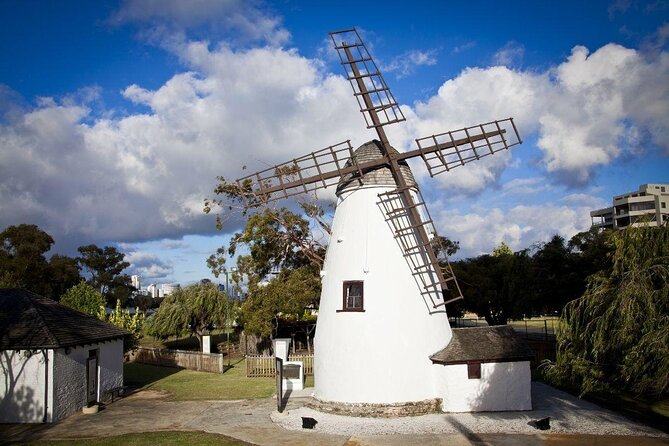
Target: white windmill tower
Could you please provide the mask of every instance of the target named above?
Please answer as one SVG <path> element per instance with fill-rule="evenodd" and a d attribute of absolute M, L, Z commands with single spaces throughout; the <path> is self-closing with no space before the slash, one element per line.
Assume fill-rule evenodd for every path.
<path fill-rule="evenodd" d="M 445 304 L 463 298 L 449 264 L 440 265 L 431 243 L 436 231 L 406 159 L 421 158 L 432 176 L 519 144 L 520 138 L 511 118 L 417 139 L 417 148 L 401 154 L 389 144 L 383 126 L 405 120 L 403 114 L 356 30 L 350 29 L 330 33 L 369 129 L 374 128 L 379 138 L 366 143 L 354 151 L 349 140 L 237 180 L 239 187 L 255 200 L 271 201 L 336 185 L 337 205 L 323 271 L 322 291 L 315 338 L 315 396 L 322 408 L 338 410 L 351 406 L 394 407 L 405 405 L 434 405 L 438 378 L 429 356 L 448 343 L 451 337 Z"/>

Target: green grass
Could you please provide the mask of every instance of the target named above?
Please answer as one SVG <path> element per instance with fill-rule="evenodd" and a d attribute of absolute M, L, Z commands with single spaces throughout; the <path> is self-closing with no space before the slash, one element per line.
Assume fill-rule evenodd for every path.
<path fill-rule="evenodd" d="M 275 390 L 275 378 L 246 378 L 245 362 L 241 361 L 234 365 L 224 373 L 208 373 L 176 368 L 162 367 L 137 363 L 128 363 L 124 365 L 124 377 L 125 385 L 130 386 L 142 387 L 169 392 L 172 400 L 178 401 L 195 400 L 230 400 L 264 398 L 271 397 Z"/>
<path fill-rule="evenodd" d="M 211 445 L 234 446 L 245 446 L 251 444 L 222 435 L 199 432 L 188 432 L 170 431 L 168 432 L 152 432 L 128 434 L 97 439 L 73 440 L 62 440 L 42 441 L 27 443 L 30 445 L 67 445 L 82 446 L 86 445 L 101 446 L 178 446 L 186 444 L 190 446 L 206 446 Z"/>

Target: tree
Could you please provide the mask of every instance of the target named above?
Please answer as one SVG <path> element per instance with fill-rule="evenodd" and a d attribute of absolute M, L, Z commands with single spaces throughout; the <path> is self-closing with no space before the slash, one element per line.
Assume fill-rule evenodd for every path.
<path fill-rule="evenodd" d="M 202 337 L 209 332 L 216 326 L 223 326 L 226 322 L 228 298 L 215 284 L 196 284 L 183 288 L 179 288 L 164 299 L 147 328 L 149 334 L 163 338 L 171 335 L 189 333 L 195 335 L 202 348 Z"/>
<path fill-rule="evenodd" d="M 546 369 L 546 376 L 557 384 L 578 387 L 582 394 L 598 390 L 623 390 L 665 398 L 669 393 L 669 227 L 629 227 L 622 231 L 611 232 L 607 241 L 613 253 L 611 266 L 589 277 L 586 290 L 582 297 L 567 304 L 562 314 L 557 333 L 557 361 Z"/>
<path fill-rule="evenodd" d="M 21 224 L 16 226 L 9 226 L 0 233 L 0 277 L 5 285 L 23 288 L 44 296 L 51 296 L 51 290 L 49 282 L 49 265 L 44 256 L 55 242 L 52 237 L 35 225 Z"/>
<path fill-rule="evenodd" d="M 561 311 L 567 302 L 577 298 L 582 294 L 585 288 L 585 280 L 586 276 L 582 270 L 576 266 L 578 255 L 571 252 L 561 236 L 555 235 L 551 240 L 543 244 L 533 257 L 534 269 L 532 279 L 536 285 L 537 294 L 541 298 L 534 301 L 540 305 L 538 309 L 542 314 L 547 314 Z"/>
<path fill-rule="evenodd" d="M 77 260 L 82 267 L 86 269 L 90 276 L 88 282 L 102 293 L 110 305 L 119 299 L 124 307 L 132 291 L 131 281 L 130 276 L 121 272 L 131 264 L 124 260 L 125 254 L 121 253 L 114 247 L 107 246 L 102 248 L 92 244 L 86 246 L 82 246 L 78 248 L 80 255 Z"/>
<path fill-rule="evenodd" d="M 233 281 L 239 285 L 242 280 L 246 280 L 248 287 L 247 298 L 239 313 L 246 333 L 263 337 L 261 344 L 274 334 L 280 317 L 300 317 L 304 312 L 304 307 L 310 303 L 317 307 L 320 296 L 320 273 L 325 255 L 325 246 L 316 234 L 317 227 L 328 234 L 332 231 L 323 209 L 307 195 L 301 197 L 298 203 L 301 215 L 284 207 L 272 208 L 263 197 L 255 194 L 249 181 L 243 184 L 231 183 L 219 176 L 219 183 L 214 192 L 222 198 L 205 201 L 205 212 L 211 212 L 215 206 L 223 211 L 217 217 L 217 227 L 219 228 L 238 211 L 246 220 L 245 228 L 234 235 L 229 245 L 220 248 L 208 260 L 208 264 L 216 276 L 226 271 L 226 260 L 236 256 L 237 271 L 232 274 Z M 289 181 L 297 173 L 288 167 L 284 172 L 284 180 Z M 248 254 L 237 255 L 241 251 L 247 250 Z"/>
<path fill-rule="evenodd" d="M 493 250 L 492 255 L 494 257 L 499 257 L 507 255 L 513 255 L 513 251 L 511 249 L 506 243 L 507 242 L 502 241 L 499 246 L 498 246 Z"/>
<path fill-rule="evenodd" d="M 102 306 L 102 314 L 104 315 L 105 300 L 103 296 L 100 292 L 84 281 L 81 281 L 80 283 L 67 290 L 64 295 L 60 297 L 60 303 L 64 305 L 95 317 L 100 317 L 100 309 Z M 104 317 L 100 318 L 104 320 Z"/>
<path fill-rule="evenodd" d="M 77 284 L 82 280 L 78 263 L 74 258 L 58 254 L 54 254 L 49 261 L 49 280 L 51 288 L 52 299 L 57 300 L 69 289 Z"/>
<path fill-rule="evenodd" d="M 432 249 L 434 250 L 438 260 L 441 263 L 445 263 L 449 257 L 455 254 L 460 248 L 459 241 L 453 241 L 446 237 L 442 236 L 436 236 L 431 242 Z"/>
<path fill-rule="evenodd" d="M 523 306 L 518 304 L 531 299 L 531 291 L 527 283 L 531 261 L 526 250 L 510 254 L 503 249 L 496 249 L 497 255 L 485 255 L 456 262 L 452 265 L 465 297 L 463 304 L 464 308 L 475 313 L 480 317 L 484 317 L 489 325 L 505 325 L 509 318 L 518 318 L 523 316 Z"/>
<path fill-rule="evenodd" d="M 299 320 L 304 316 L 305 310 L 308 306 L 317 304 L 320 297 L 321 285 L 318 269 L 313 265 L 305 265 L 292 270 L 285 269 L 280 272 L 277 277 L 273 278 L 268 282 L 260 283 L 250 283 L 248 296 L 241 308 L 241 321 L 248 332 L 271 338 L 275 336 L 280 318 L 290 318 L 294 320 Z"/>
<path fill-rule="evenodd" d="M 117 300 L 115 309 L 110 312 L 109 315 L 105 315 L 105 308 L 103 304 L 100 308 L 101 312 L 100 315 L 108 322 L 129 332 L 131 336 L 124 338 L 124 351 L 126 352 L 135 348 L 139 345 L 139 341 L 143 336 L 143 329 L 145 321 L 145 314 L 137 308 L 133 315 L 131 314 L 129 309 L 122 308 L 120 300 Z"/>

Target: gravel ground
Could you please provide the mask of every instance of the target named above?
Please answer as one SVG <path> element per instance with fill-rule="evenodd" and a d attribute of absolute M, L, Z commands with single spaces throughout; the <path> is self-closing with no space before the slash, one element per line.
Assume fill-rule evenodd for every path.
<path fill-rule="evenodd" d="M 538 432 L 534 427 L 528 425 L 528 421 L 550 417 L 550 429 L 545 433 L 611 435 L 642 435 L 658 437 L 669 437 L 660 431 L 629 420 L 622 416 L 541 383 L 533 382 L 532 387 L 533 410 L 525 412 L 496 412 L 432 414 L 414 417 L 404 417 L 388 419 L 351 417 L 324 413 L 305 407 L 290 410 L 287 414 L 274 413 L 271 417 L 273 422 L 288 430 L 302 430 L 302 417 L 313 417 L 318 423 L 314 430 L 323 433 L 360 436 L 367 435 L 402 434 L 459 433 L 493 433 L 534 434 Z"/>

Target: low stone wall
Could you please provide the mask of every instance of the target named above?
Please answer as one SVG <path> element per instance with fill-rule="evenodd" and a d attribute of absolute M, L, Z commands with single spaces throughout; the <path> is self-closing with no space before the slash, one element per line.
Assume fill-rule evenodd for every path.
<path fill-rule="evenodd" d="M 319 411 L 334 414 L 350 416 L 369 417 L 386 418 L 423 415 L 433 413 L 442 413 L 441 409 L 442 401 L 440 398 L 424 400 L 422 401 L 385 404 L 371 403 L 347 403 L 327 401 L 322 401 L 314 398 L 310 402 L 306 403 L 306 406 Z"/>

